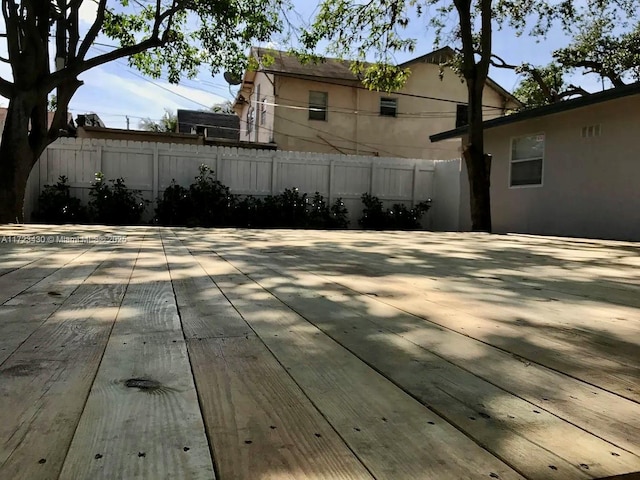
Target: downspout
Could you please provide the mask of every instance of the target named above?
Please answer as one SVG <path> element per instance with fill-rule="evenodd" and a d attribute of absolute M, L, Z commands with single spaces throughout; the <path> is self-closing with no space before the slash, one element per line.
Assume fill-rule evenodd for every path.
<path fill-rule="evenodd" d="M 354 87 L 355 93 L 355 110 L 354 114 L 355 124 L 355 133 L 354 137 L 355 145 L 355 150 L 357 156 L 359 153 L 359 147 L 358 136 L 359 124 L 358 120 L 359 114 L 359 90 L 358 86 Z"/>
<path fill-rule="evenodd" d="M 274 133 L 276 125 L 275 124 L 276 114 L 276 110 L 278 103 L 278 99 L 276 91 L 276 86 L 277 76 L 273 73 L 273 80 L 269 77 L 269 73 L 265 73 L 266 78 L 272 85 L 273 111 L 272 118 L 270 122 L 271 124 L 269 129 L 270 131 L 270 143 L 275 143 L 275 138 Z"/>

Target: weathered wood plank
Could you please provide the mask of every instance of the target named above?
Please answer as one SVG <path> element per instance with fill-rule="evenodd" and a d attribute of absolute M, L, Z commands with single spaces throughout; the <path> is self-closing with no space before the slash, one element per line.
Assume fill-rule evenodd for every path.
<path fill-rule="evenodd" d="M 39 480 L 57 477 L 81 413 L 125 291 L 138 251 L 136 238 L 131 237 L 128 244 L 114 247 L 113 258 L 100 266 L 43 325 L 38 328 L 4 363 L 0 369 L 0 401 L 4 407 L 0 409 L 0 478 Z"/>
<path fill-rule="evenodd" d="M 104 260 L 108 254 L 108 248 L 94 248 L 85 252 L 60 269 L 6 302 L 0 308 L 0 359 L 0 365 L 41 325 L 52 315 Z"/>
<path fill-rule="evenodd" d="M 383 305 L 375 305 L 366 298 L 345 295 L 346 289 L 335 284 L 328 284 L 318 277 L 290 266 L 278 265 L 274 261 L 245 257 L 240 267 L 236 256 L 235 265 L 282 301 L 341 344 L 473 438 L 480 444 L 531 479 L 553 479 L 596 478 L 640 469 L 640 458 L 617 447 L 484 380 L 393 333 L 382 326 L 394 321 L 406 328 L 406 314 Z M 455 341 L 456 334 L 451 333 L 447 342 Z M 558 383 L 564 380 L 558 375 Z"/>
<path fill-rule="evenodd" d="M 63 248 L 59 248 L 51 246 L 43 246 L 43 250 L 47 252 L 43 257 L 20 268 L 4 275 L 0 277 L 0 304 L 8 301 L 17 295 L 35 285 L 76 259 L 89 249 L 90 245 L 80 247 L 74 246 Z"/>
<path fill-rule="evenodd" d="M 188 348 L 209 437 L 220 478 L 238 480 L 267 479 L 290 480 L 317 479 L 367 479 L 372 477 L 291 378 L 225 298 L 206 273 L 185 248 L 169 237 L 165 243 L 184 331 L 188 333 Z"/>
<path fill-rule="evenodd" d="M 156 238 L 144 243 L 116 320 L 97 374 L 65 461 L 60 478 L 71 480 L 81 478 L 171 479 L 175 478 L 214 479 L 213 467 L 173 292 L 160 239 Z"/>
<path fill-rule="evenodd" d="M 429 320 L 401 313 L 410 309 L 407 295 L 383 298 L 384 302 L 379 301 L 386 289 L 394 289 L 393 282 L 382 283 L 371 281 L 364 277 L 354 277 L 347 275 L 328 275 L 324 272 L 320 284 L 340 284 L 349 287 L 340 294 L 336 294 L 336 286 L 327 287 L 335 292 L 328 297 L 341 302 L 356 301 L 356 296 L 362 308 L 381 313 L 373 318 L 375 322 L 408 340 L 487 380 L 495 385 L 528 401 L 618 446 L 640 455 L 637 439 L 640 435 L 640 405 L 614 394 L 566 376 L 559 377 L 558 373 L 463 335 L 457 335 L 449 329 L 439 328 L 439 318 L 446 318 L 452 323 L 465 321 L 466 314 L 439 306 L 435 306 L 422 316 Z M 362 291 L 381 291 L 380 297 L 355 294 Z M 301 262 L 295 257 L 286 264 L 293 267 Z M 312 262 L 306 262 L 305 268 L 314 268 Z M 230 251 L 224 255 L 234 259 L 234 254 Z M 281 262 L 286 262 L 279 256 Z"/>
<path fill-rule="evenodd" d="M 611 334 L 599 327 L 608 314 L 606 308 L 591 311 L 581 310 L 579 317 L 572 312 L 573 304 L 562 306 L 562 302 L 553 302 L 553 307 L 546 307 L 532 298 L 503 291 L 501 286 L 482 285 L 476 277 L 464 277 L 459 273 L 451 280 L 452 271 L 439 277 L 425 257 L 429 253 L 407 247 L 407 255 L 400 245 L 386 246 L 383 234 L 380 241 L 368 236 L 365 250 L 349 242 L 316 248 L 294 237 L 290 246 L 275 247 L 281 258 L 289 254 L 315 271 L 360 293 L 369 293 L 394 306 L 464 334 L 499 347 L 527 360 L 558 370 L 640 403 L 640 391 L 637 387 L 640 376 L 640 366 L 637 361 L 637 352 L 640 347 L 639 322 L 626 322 L 618 320 L 608 325 L 616 334 Z M 264 245 L 258 241 L 248 245 L 256 255 L 265 252 Z M 450 248 L 453 263 L 460 253 Z M 621 315 L 634 317 L 627 307 Z M 468 267 L 468 272 L 472 273 L 481 269 Z M 259 245 L 263 250 L 253 250 L 253 246 Z M 491 265 L 498 269 L 501 264 L 496 262 Z M 576 323 L 584 328 L 573 328 Z"/>
<path fill-rule="evenodd" d="M 494 457 L 441 418 L 430 411 L 292 311 L 226 262 L 194 251 L 200 263 L 280 362 L 287 367 L 293 378 L 376 478 L 404 479 L 427 478 L 468 478 L 493 475 L 502 478 L 521 478 L 515 471 Z"/>

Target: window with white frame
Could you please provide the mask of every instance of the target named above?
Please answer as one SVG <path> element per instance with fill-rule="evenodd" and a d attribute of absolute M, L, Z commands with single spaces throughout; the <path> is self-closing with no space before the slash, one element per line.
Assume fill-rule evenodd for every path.
<path fill-rule="evenodd" d="M 545 138 L 544 134 L 537 134 L 513 138 L 511 142 L 510 187 L 529 186 L 537 186 L 542 185 L 543 164 L 544 156 Z"/>
<path fill-rule="evenodd" d="M 380 115 L 384 116 L 397 117 L 397 98 L 381 97 L 380 100 Z"/>
<path fill-rule="evenodd" d="M 316 120 L 327 121 L 328 92 L 310 91 L 309 94 L 309 120 Z"/>

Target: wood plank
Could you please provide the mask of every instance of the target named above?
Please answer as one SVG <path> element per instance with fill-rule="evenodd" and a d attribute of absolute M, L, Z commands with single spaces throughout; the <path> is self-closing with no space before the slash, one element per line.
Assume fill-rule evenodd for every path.
<path fill-rule="evenodd" d="M 174 296 L 160 239 L 155 238 L 144 243 L 122 303 L 97 374 L 65 461 L 60 479 L 90 478 L 163 479 L 183 478 L 194 479 L 211 479 L 215 476 Z"/>
<path fill-rule="evenodd" d="M 43 250 L 46 252 L 43 257 L 20 268 L 4 275 L 0 277 L 0 304 L 5 302 L 56 272 L 88 250 L 91 246 L 76 246 L 66 247 L 42 246 Z"/>
<path fill-rule="evenodd" d="M 304 246 L 294 239 L 293 246 L 278 248 L 279 256 L 291 255 L 308 265 L 315 264 L 314 270 L 361 293 L 371 293 L 381 300 L 446 327 L 507 350 L 525 359 L 558 370 L 622 396 L 640 402 L 640 391 L 637 387 L 640 376 L 640 366 L 637 361 L 637 352 L 640 347 L 640 336 L 633 329 L 626 334 L 624 325 L 620 336 L 608 335 L 599 328 L 600 316 L 589 320 L 589 328 L 582 331 L 554 322 L 541 323 L 537 318 L 569 319 L 572 323 L 576 317 L 571 312 L 572 304 L 561 311 L 540 311 L 540 303 L 513 296 L 509 301 L 518 307 L 506 308 L 500 298 L 510 295 L 498 287 L 490 286 L 496 294 L 481 302 L 473 301 L 473 295 L 483 290 L 475 279 L 465 279 L 458 290 L 448 292 L 442 284 L 446 279 L 435 280 L 429 267 L 427 276 L 416 267 L 406 264 L 401 247 L 386 247 L 381 240 L 369 240 L 366 254 L 347 243 L 342 245 L 344 253 L 334 246 L 317 249 Z M 395 248 L 394 256 L 402 260 L 398 266 L 389 265 L 389 256 L 371 255 L 368 250 L 376 248 L 389 253 L 386 249 Z M 590 319 L 590 314 L 583 311 L 583 318 Z M 263 243 L 261 251 L 252 250 L 257 254 L 265 252 Z M 607 314 L 603 308 L 600 314 Z"/>
<path fill-rule="evenodd" d="M 596 437 L 518 397 L 421 348 L 381 326 L 393 320 L 406 327 L 402 313 L 388 307 L 380 309 L 360 297 L 344 295 L 344 288 L 328 284 L 318 277 L 290 266 L 285 266 L 251 256 L 244 259 L 243 266 L 233 263 L 271 293 L 339 343 L 466 433 L 494 454 L 531 479 L 592 478 L 632 471 L 640 468 L 640 458 Z"/>
<path fill-rule="evenodd" d="M 93 248 L 74 259 L 65 266 L 6 302 L 0 308 L 0 365 L 41 325 L 54 313 L 100 264 L 107 258 L 108 248 Z"/>
<path fill-rule="evenodd" d="M 256 335 L 244 321 L 239 321 L 237 312 L 197 262 L 191 256 L 188 250 L 172 239 L 173 235 L 168 233 L 164 240 L 174 291 L 178 300 L 185 338 L 189 339 L 222 338 L 251 336 Z"/>
<path fill-rule="evenodd" d="M 386 297 L 382 303 L 378 297 L 356 294 L 363 286 L 345 275 L 338 277 L 321 275 L 318 289 L 326 285 L 328 298 L 344 303 L 353 301 L 358 302 L 369 311 L 378 313 L 371 317 L 377 324 L 434 353 L 506 391 L 525 399 L 538 407 L 562 418 L 630 452 L 640 455 L 640 449 L 636 440 L 640 435 L 640 405 L 619 396 L 569 377 L 561 376 L 556 372 L 514 356 L 464 335 L 459 335 L 432 322 L 446 309 L 434 309 L 429 312 L 429 323 L 422 318 L 404 313 L 406 305 L 398 300 L 395 309 Z M 296 262 L 285 261 L 280 257 L 279 264 L 284 262 L 291 268 L 295 267 Z M 347 288 L 341 291 L 336 284 L 348 285 L 356 291 Z M 450 318 L 458 320 L 462 314 L 456 312 Z M 241 268 L 250 270 L 250 262 L 246 262 Z M 368 288 L 379 288 L 375 285 L 367 284 Z M 392 288 L 389 282 L 385 282 L 385 286 Z M 363 283 L 367 280 L 359 278 Z"/>
<path fill-rule="evenodd" d="M 515 471 L 483 449 L 444 420 L 430 411 L 292 311 L 227 263 L 217 258 L 192 252 L 239 312 L 256 332 L 309 398 L 376 478 L 404 479 L 427 478 L 467 478 L 496 475 L 500 478 L 523 478 Z"/>
<path fill-rule="evenodd" d="M 326 276 L 358 292 L 375 295 L 376 299 L 442 326 L 510 352 L 527 361 L 554 369 L 629 399 L 640 402 L 640 391 L 637 387 L 640 379 L 640 365 L 632 359 L 638 356 L 637 336 L 606 340 L 599 335 L 582 335 L 573 329 L 565 327 L 537 325 L 521 318 L 528 307 L 523 301 L 520 317 L 515 313 L 501 312 L 501 306 L 493 304 L 475 305 L 475 311 L 465 305 L 466 297 L 460 295 L 440 294 L 429 292 L 426 299 L 420 292 L 428 291 L 415 283 L 411 285 L 399 278 L 390 278 L 383 284 L 378 280 L 372 280 L 371 276 L 351 276 L 340 273 Z M 501 314 L 510 319 L 500 319 Z M 515 319 L 514 326 L 508 324 Z"/>
<path fill-rule="evenodd" d="M 138 242 L 131 236 L 128 244 L 114 246 L 115 258 L 102 264 L 69 298 L 66 302 L 13 353 L 0 368 L 0 401 L 4 407 L 0 409 L 0 478 L 37 480 L 57 477 L 76 427 L 126 288 L 138 251 Z"/>
<path fill-rule="evenodd" d="M 191 361 L 214 458 L 220 478 L 238 480 L 266 479 L 291 480 L 318 479 L 367 479 L 372 477 L 264 345 L 256 336 L 186 249 L 170 238 L 164 240 L 184 330 L 190 333 L 187 341 Z M 206 316 L 200 319 L 199 312 L 206 312 Z M 252 333 L 246 335 L 238 334 L 247 330 Z M 217 318 L 222 318 L 221 324 L 217 324 Z M 197 286 L 193 291 L 188 286 Z"/>

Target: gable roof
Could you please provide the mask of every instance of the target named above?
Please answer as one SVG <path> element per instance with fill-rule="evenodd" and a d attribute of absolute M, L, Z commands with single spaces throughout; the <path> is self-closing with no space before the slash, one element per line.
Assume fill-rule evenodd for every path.
<path fill-rule="evenodd" d="M 400 64 L 399 66 L 405 68 L 417 63 L 429 63 L 438 65 L 445 63 L 450 60 L 456 55 L 456 51 L 452 47 L 446 46 L 433 51 Z M 488 76 L 486 80 L 486 85 L 496 90 L 499 94 L 518 105 L 523 107 L 523 104 L 513 95 Z"/>
<path fill-rule="evenodd" d="M 327 57 L 323 57 L 321 62 L 302 64 L 295 56 L 283 51 L 258 47 L 254 47 L 251 52 L 260 58 L 267 53 L 273 58 L 273 63 L 260 69 L 267 73 L 274 73 L 286 75 L 312 77 L 330 79 L 345 80 L 355 82 L 361 81 L 350 69 L 351 61 Z M 398 65 L 400 67 L 405 68 L 417 63 L 426 63 L 439 64 L 451 59 L 455 55 L 455 51 L 450 47 L 446 46 Z M 487 84 L 505 98 L 517 104 L 522 105 L 518 99 L 490 78 L 487 78 Z M 374 65 L 365 61 L 363 65 Z"/>
<path fill-rule="evenodd" d="M 510 115 L 499 117 L 483 122 L 483 128 L 488 129 L 519 122 L 526 120 L 578 109 L 592 105 L 633 95 L 640 94 L 640 82 L 624 86 L 614 88 L 586 96 L 568 100 L 524 111 Z M 466 125 L 455 129 L 443 132 L 430 136 L 431 142 L 435 142 L 460 137 L 466 134 L 468 129 Z"/>
<path fill-rule="evenodd" d="M 273 63 L 260 69 L 268 73 L 273 73 L 297 75 L 355 81 L 360 81 L 350 69 L 350 61 L 326 57 L 316 63 L 311 62 L 307 64 L 303 64 L 295 56 L 283 51 L 258 47 L 252 49 L 252 53 L 254 53 L 259 57 L 266 55 L 273 57 Z"/>

